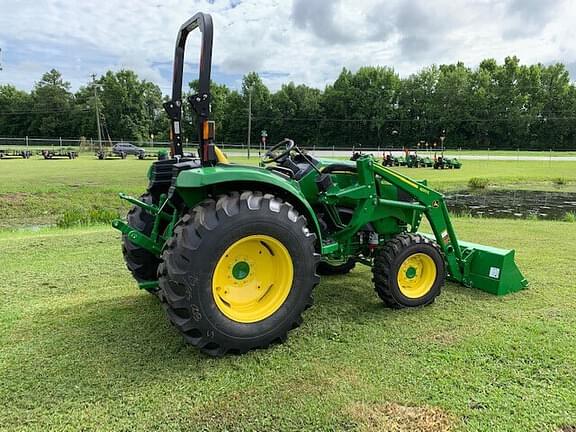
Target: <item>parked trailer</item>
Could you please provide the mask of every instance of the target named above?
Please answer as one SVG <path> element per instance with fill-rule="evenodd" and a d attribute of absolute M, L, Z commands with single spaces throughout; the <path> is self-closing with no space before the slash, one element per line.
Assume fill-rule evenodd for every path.
<path fill-rule="evenodd" d="M 166 150 L 159 150 L 155 152 L 146 151 L 136 154 L 135 158 L 139 160 L 148 160 L 153 159 L 158 160 L 162 160 L 167 158 L 167 154 Z M 129 155 L 124 152 L 116 152 L 103 150 L 99 150 L 94 154 L 99 160 L 120 159 L 126 159 Z"/>
<path fill-rule="evenodd" d="M 160 159 L 160 155 L 161 151 L 152 152 L 146 151 L 143 153 L 141 153 L 136 156 L 139 160 L 151 159 L 155 159 L 156 160 Z M 164 153 L 166 153 L 165 150 Z"/>
<path fill-rule="evenodd" d="M 128 155 L 126 153 L 122 152 L 116 153 L 111 151 L 103 150 L 97 150 L 95 154 L 95 155 L 99 160 L 120 159 L 126 159 Z"/>
<path fill-rule="evenodd" d="M 0 159 L 18 159 L 16 158 L 28 159 L 31 157 L 32 153 L 31 151 L 27 150 L 4 149 L 0 149 Z"/>
<path fill-rule="evenodd" d="M 60 149 L 56 150 L 52 149 L 44 149 L 38 152 L 38 155 L 41 155 L 45 160 L 54 159 L 76 159 L 78 156 L 78 152 L 74 150 L 67 148 L 69 149 Z"/>

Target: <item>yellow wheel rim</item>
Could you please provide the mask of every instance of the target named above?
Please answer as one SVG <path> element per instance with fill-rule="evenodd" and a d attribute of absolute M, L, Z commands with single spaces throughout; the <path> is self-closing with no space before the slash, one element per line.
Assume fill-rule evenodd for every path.
<path fill-rule="evenodd" d="M 436 265 L 434 261 L 429 255 L 421 253 L 417 253 L 410 256 L 404 260 L 399 269 L 397 276 L 397 280 L 400 291 L 405 297 L 414 299 L 424 297 L 432 288 L 436 279 L 437 273 Z"/>
<path fill-rule="evenodd" d="M 263 320 L 275 313 L 282 305 L 288 296 L 292 286 L 294 272 L 292 259 L 286 247 L 279 241 L 271 236 L 263 235 L 251 235 L 238 240 L 229 247 L 220 258 L 215 268 L 212 280 L 212 291 L 215 302 L 219 310 L 226 316 L 232 320 L 243 323 L 251 323 Z"/>

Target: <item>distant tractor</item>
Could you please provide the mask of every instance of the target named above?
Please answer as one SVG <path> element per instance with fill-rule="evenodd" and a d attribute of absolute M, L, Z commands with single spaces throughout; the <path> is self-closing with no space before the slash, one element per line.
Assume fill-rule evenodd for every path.
<path fill-rule="evenodd" d="M 417 153 L 413 152 L 414 153 L 409 153 L 406 158 L 406 166 L 410 168 L 416 168 L 420 167 L 420 160 L 418 156 L 417 157 Z"/>
<path fill-rule="evenodd" d="M 435 161 L 433 165 L 434 169 L 459 169 L 462 167 L 462 163 L 456 158 L 447 158 L 443 156 L 435 157 Z"/>
<path fill-rule="evenodd" d="M 445 157 L 444 152 L 445 149 L 444 144 L 446 137 L 446 131 L 442 130 L 440 137 L 441 147 L 441 153 L 438 157 L 435 152 L 434 157 L 434 166 L 433 164 L 434 169 L 459 169 L 462 167 L 462 163 L 456 158 L 449 158 Z M 436 146 L 436 144 L 433 145 Z"/>
<path fill-rule="evenodd" d="M 388 153 L 385 153 L 382 161 L 382 165 L 387 167 L 391 167 L 395 165 L 394 158 L 391 152 L 386 152 Z"/>
<path fill-rule="evenodd" d="M 407 165 L 407 161 L 405 156 L 401 155 L 394 157 L 394 166 L 405 166 Z"/>
<path fill-rule="evenodd" d="M 428 156 L 424 156 L 426 157 L 420 157 L 419 160 L 419 165 L 422 167 L 433 167 L 434 163 L 434 161 Z"/>

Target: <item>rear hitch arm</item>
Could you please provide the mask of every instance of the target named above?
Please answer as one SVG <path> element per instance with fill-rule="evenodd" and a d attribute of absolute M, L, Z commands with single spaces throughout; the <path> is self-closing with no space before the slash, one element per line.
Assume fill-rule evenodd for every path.
<path fill-rule="evenodd" d="M 162 246 L 147 236 L 135 229 L 131 227 L 126 223 L 121 220 L 117 219 L 112 222 L 112 226 L 120 231 L 127 236 L 130 242 L 147 250 L 157 256 L 160 256 L 162 250 Z"/>

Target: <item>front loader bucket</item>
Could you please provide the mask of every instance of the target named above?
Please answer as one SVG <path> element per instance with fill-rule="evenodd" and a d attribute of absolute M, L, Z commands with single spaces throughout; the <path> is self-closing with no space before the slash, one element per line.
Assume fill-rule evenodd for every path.
<path fill-rule="evenodd" d="M 483 245 L 459 241 L 464 262 L 463 282 L 467 285 L 495 295 L 503 295 L 521 290 L 529 284 L 518 268 L 514 260 L 515 250 L 506 250 Z"/>

